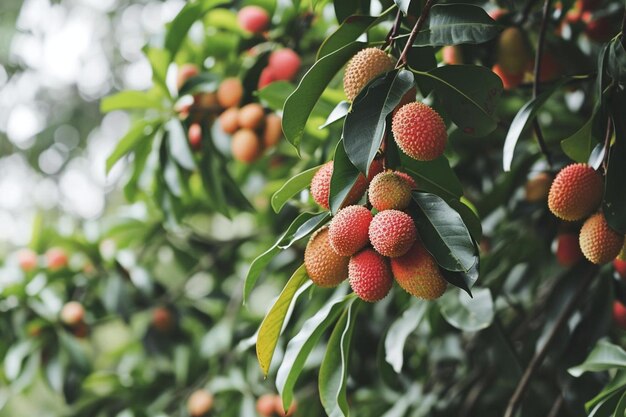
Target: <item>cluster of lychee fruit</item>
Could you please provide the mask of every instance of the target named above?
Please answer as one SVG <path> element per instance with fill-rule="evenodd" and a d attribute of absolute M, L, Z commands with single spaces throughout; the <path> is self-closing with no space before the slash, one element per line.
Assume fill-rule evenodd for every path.
<path fill-rule="evenodd" d="M 378 171 L 369 182 L 362 173 L 346 199 L 346 206 L 339 210 L 328 226 L 321 228 L 312 235 L 305 250 L 304 263 L 309 277 L 319 287 L 335 287 L 348 278 L 353 291 L 364 301 L 375 302 L 384 298 L 390 292 L 394 280 L 409 294 L 425 299 L 434 299 L 440 297 L 446 289 L 447 283 L 440 271 L 436 262 L 420 241 L 413 218 L 407 211 L 412 199 L 411 192 L 418 187 L 412 177 L 400 171 L 383 170 L 379 161 L 374 161 L 370 170 L 371 174 Z M 311 195 L 318 204 L 327 209 L 333 165 L 332 160 L 321 167 L 311 181 Z M 367 188 L 369 202 L 374 210 L 362 205 L 354 205 L 363 195 Z"/>
<path fill-rule="evenodd" d="M 621 252 L 625 243 L 625 236 L 617 232 L 610 227 L 602 211 L 598 210 L 602 200 L 604 186 L 602 176 L 589 165 L 581 163 L 567 165 L 556 176 L 550 188 L 548 199 L 548 207 L 555 216 L 567 222 L 583 222 L 577 238 L 574 234 L 570 233 L 560 235 L 557 244 L 557 258 L 561 264 L 568 266 L 575 264 L 580 258 L 581 253 L 586 259 L 595 264 L 605 264 L 614 260 Z"/>
<path fill-rule="evenodd" d="M 260 103 L 249 103 L 239 108 L 243 95 L 243 86 L 238 78 L 226 78 L 219 86 L 217 92 L 217 101 L 224 110 L 219 116 L 218 120 L 221 128 L 226 133 L 232 135 L 231 144 L 232 157 L 241 162 L 250 163 L 255 161 L 262 155 L 263 151 L 276 145 L 282 136 L 281 117 L 274 113 L 267 113 Z"/>
<path fill-rule="evenodd" d="M 57 247 L 52 247 L 44 253 L 44 258 L 41 262 L 37 253 L 31 249 L 25 248 L 16 252 L 17 263 L 22 270 L 27 273 L 36 270 L 40 265 L 44 265 L 50 272 L 58 271 L 68 266 L 68 255 L 64 249 Z"/>

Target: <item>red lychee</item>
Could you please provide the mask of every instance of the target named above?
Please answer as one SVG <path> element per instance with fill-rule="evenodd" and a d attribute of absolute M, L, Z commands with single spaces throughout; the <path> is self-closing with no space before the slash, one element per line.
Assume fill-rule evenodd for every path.
<path fill-rule="evenodd" d="M 367 302 L 375 302 L 384 298 L 389 292 L 392 286 L 392 275 L 388 260 L 371 249 L 365 249 L 350 258 L 349 267 L 349 279 L 351 288 L 358 297 Z"/>

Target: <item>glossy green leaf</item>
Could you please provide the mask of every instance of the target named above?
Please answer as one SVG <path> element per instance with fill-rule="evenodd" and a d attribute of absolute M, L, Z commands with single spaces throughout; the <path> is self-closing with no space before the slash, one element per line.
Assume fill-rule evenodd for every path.
<path fill-rule="evenodd" d="M 271 204 L 274 211 L 278 213 L 287 202 L 295 195 L 310 185 L 312 179 L 321 166 L 316 166 L 318 167 L 311 168 L 300 173 L 291 178 L 283 184 L 281 188 L 274 193 L 271 198 Z"/>
<path fill-rule="evenodd" d="M 191 78 L 186 81 L 181 87 L 179 91 L 179 96 L 181 96 L 189 94 L 193 95 L 194 94 L 208 92 L 215 92 L 219 85 L 220 80 L 217 75 L 213 73 L 209 73 L 205 72 Z"/>
<path fill-rule="evenodd" d="M 35 347 L 31 340 L 25 340 L 11 345 L 4 357 L 4 373 L 7 379 L 11 381 L 16 379 L 19 376 L 22 369 L 22 365 L 24 361 L 33 350 Z"/>
<path fill-rule="evenodd" d="M 272 307 L 265 317 L 260 326 L 256 344 L 256 349 L 257 357 L 263 373 L 267 376 L 273 355 L 290 306 L 297 292 L 308 280 L 305 266 L 301 265 L 294 273 L 285 286 Z"/>
<path fill-rule="evenodd" d="M 144 91 L 133 91 L 129 90 L 120 92 L 102 99 L 100 107 L 101 112 L 105 113 L 117 110 L 144 109 L 163 109 L 163 98 L 156 90 Z"/>
<path fill-rule="evenodd" d="M 297 335 L 288 343 L 284 356 L 276 377 L 276 384 L 279 392 L 282 398 L 284 408 L 288 409 L 293 399 L 293 391 L 297 380 L 303 369 L 306 360 L 324 332 L 339 316 L 348 302 L 356 296 L 353 293 L 346 296 L 336 295 L 330 300 L 313 316 L 305 321 Z"/>
<path fill-rule="evenodd" d="M 362 175 L 349 159 L 344 148 L 343 139 L 338 142 L 335 152 L 333 163 L 333 173 L 331 178 L 330 193 L 330 209 L 334 215 L 343 205 L 350 192 L 356 183 L 359 176 Z"/>
<path fill-rule="evenodd" d="M 193 170 L 197 167 L 189 145 L 188 139 L 181 122 L 177 119 L 172 119 L 167 123 L 165 127 L 168 133 L 166 140 L 169 153 L 180 166 L 188 170 Z"/>
<path fill-rule="evenodd" d="M 321 401 L 326 413 L 330 417 L 344 417 L 349 415 L 349 407 L 346 394 L 347 379 L 351 345 L 351 341 L 358 310 L 359 304 L 355 304 L 356 298 L 352 298 L 347 302 L 343 313 L 337 322 L 329 339 L 324 357 L 321 364 L 319 375 L 318 383 Z"/>
<path fill-rule="evenodd" d="M 348 18 L 352 15 L 358 12 L 359 8 L 359 0 L 333 0 L 333 3 L 336 17 L 338 22 L 342 22 Z"/>
<path fill-rule="evenodd" d="M 608 162 L 608 167 L 605 179 L 605 190 L 602 208 L 607 221 L 610 227 L 622 234 L 626 234 L 626 127 L 626 116 L 623 111 L 626 105 L 626 95 L 622 91 L 621 96 L 615 97 L 616 105 L 612 114 L 615 131 L 615 142 L 611 147 Z"/>
<path fill-rule="evenodd" d="M 353 42 L 336 51 L 329 54 L 317 61 L 302 78 L 298 86 L 285 102 L 283 117 L 283 129 L 286 138 L 297 150 L 304 134 L 305 126 L 313 109 L 330 81 L 349 59 L 366 46 L 365 43 L 357 42 Z"/>
<path fill-rule="evenodd" d="M 622 371 L 617 372 L 610 382 L 593 398 L 585 403 L 585 409 L 589 411 L 595 408 L 600 404 L 605 403 L 607 399 L 611 397 L 620 393 L 626 389 L 626 372 Z"/>
<path fill-rule="evenodd" d="M 427 28 L 419 32 L 412 46 L 440 46 L 464 44 L 477 44 L 486 42 L 494 38 L 499 34 L 501 27 L 486 12 L 482 7 L 468 4 L 436 4 L 431 9 L 429 16 L 429 23 Z"/>
<path fill-rule="evenodd" d="M 168 69 L 170 64 L 170 56 L 166 50 L 154 47 L 145 47 L 144 51 L 150 63 L 152 70 L 152 76 L 155 86 L 158 86 L 165 95 L 171 98 L 171 94 L 167 86 L 166 82 Z"/>
<path fill-rule="evenodd" d="M 575 162 L 583 163 L 587 162 L 595 145 L 592 135 L 593 115 L 576 133 L 561 141 L 561 147 L 564 153 Z"/>
<path fill-rule="evenodd" d="M 352 105 L 352 109 L 347 115 L 344 123 L 343 134 L 344 147 L 348 157 L 355 167 L 359 169 L 362 173 L 366 174 L 382 143 L 386 128 L 386 118 L 400 102 L 402 98 L 414 85 L 414 76 L 407 70 L 394 70 L 381 77 L 374 80 L 357 96 Z"/>
<path fill-rule="evenodd" d="M 330 214 L 329 212 L 323 212 L 314 216 L 308 220 L 299 227 L 297 229 L 289 239 L 285 239 L 285 242 L 280 244 L 279 247 L 281 249 L 286 249 L 290 247 L 297 241 L 311 234 L 320 228 L 324 224 L 328 221 Z"/>
<path fill-rule="evenodd" d="M 256 94 L 264 105 L 269 108 L 276 111 L 282 110 L 288 97 L 292 94 L 295 89 L 294 85 L 285 81 L 277 81 L 271 83 L 260 90 L 257 91 Z"/>
<path fill-rule="evenodd" d="M 170 24 L 165 37 L 165 48 L 168 50 L 171 57 L 175 57 L 187 34 L 194 22 L 200 19 L 211 9 L 221 4 L 228 4 L 223 0 L 200 0 L 195 2 L 187 3 Z"/>
<path fill-rule="evenodd" d="M 497 120 L 495 113 L 503 88 L 501 79 L 495 74 L 485 67 L 473 65 L 449 65 L 440 67 L 428 72 L 414 71 L 416 75 L 428 86 L 434 90 L 437 100 L 445 110 L 455 124 L 467 135 L 483 136 L 488 134 L 497 128 Z"/>
<path fill-rule="evenodd" d="M 410 305 L 399 318 L 394 321 L 387 332 L 384 343 L 385 349 L 385 361 L 391 365 L 396 373 L 400 373 L 403 366 L 403 352 L 406 341 L 409 335 L 415 331 L 419 326 L 424 318 L 428 309 L 428 304 L 426 301 L 414 298 L 411 298 Z"/>
<path fill-rule="evenodd" d="M 449 324 L 463 331 L 473 332 L 481 330 L 490 326 L 493 321 L 495 314 L 494 302 L 490 290 L 486 288 L 474 288 L 474 297 L 471 299 L 467 293 L 456 290 L 452 291 L 447 291 L 437 302 L 443 316 Z"/>
<path fill-rule="evenodd" d="M 478 256 L 476 256 L 474 265 L 470 270 L 466 272 L 462 271 L 449 271 L 445 269 L 441 268 L 440 271 L 445 280 L 449 283 L 461 289 L 467 293 L 470 297 L 474 297 L 471 290 L 479 277 L 479 271 L 480 261 Z"/>
<path fill-rule="evenodd" d="M 302 213 L 294 220 L 285 232 L 279 238 L 273 246 L 260 255 L 252 262 L 244 283 L 244 294 L 243 299 L 245 304 L 259 277 L 263 271 L 271 261 L 280 251 L 279 245 L 283 242 L 291 238 L 298 228 L 308 220 L 315 216 L 315 214 L 309 213 Z"/>
<path fill-rule="evenodd" d="M 436 194 L 447 200 L 451 199 L 458 200 L 463 194 L 463 190 L 462 185 L 455 173 L 450 166 L 448 159 L 444 155 L 432 161 L 423 162 L 414 160 L 402 152 L 401 157 L 402 168 L 417 180 L 418 189 Z"/>
<path fill-rule="evenodd" d="M 460 215 L 442 199 L 434 194 L 418 192 L 412 193 L 418 214 L 416 218 L 418 233 L 425 246 L 442 268 L 451 271 L 467 272 L 476 264 L 475 249 L 471 236 Z"/>
<path fill-rule="evenodd" d="M 345 118 L 348 113 L 351 106 L 350 102 L 345 101 L 341 101 L 332 111 L 328 116 L 324 124 L 323 124 L 318 128 L 321 129 L 327 127 L 344 118 Z"/>
<path fill-rule="evenodd" d="M 155 121 L 137 120 L 128 132 L 118 143 L 106 161 L 106 172 L 108 173 L 115 164 L 117 162 L 123 157 L 136 150 L 140 146 L 151 140 L 158 129 L 161 122 L 159 121 Z"/>
<path fill-rule="evenodd" d="M 597 372 L 615 369 L 626 369 L 626 352 L 621 347 L 603 340 L 600 340 L 583 363 L 575 367 L 570 368 L 568 371 L 573 377 L 578 377 L 585 372 Z"/>

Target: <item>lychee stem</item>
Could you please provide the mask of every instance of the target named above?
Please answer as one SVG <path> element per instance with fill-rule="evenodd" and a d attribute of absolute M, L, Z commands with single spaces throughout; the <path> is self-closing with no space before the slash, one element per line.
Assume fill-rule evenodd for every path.
<path fill-rule="evenodd" d="M 550 10 L 551 0 L 545 0 L 543 7 L 542 18 L 535 58 L 533 88 L 533 99 L 536 99 L 539 94 L 539 83 L 541 66 L 548 20 L 548 15 Z M 552 168 L 552 156 L 546 144 L 544 136 L 537 118 L 535 118 L 533 122 L 534 128 L 541 151 L 545 156 L 549 167 Z"/>
<path fill-rule="evenodd" d="M 396 68 L 400 68 L 402 66 L 406 64 L 408 54 L 417 35 L 425 23 L 431 8 L 437 0 L 428 0 L 422 9 L 421 14 L 413 28 L 410 34 L 406 44 L 399 58 Z"/>
<path fill-rule="evenodd" d="M 402 16 L 402 12 L 399 7 L 398 9 L 394 23 L 391 30 L 390 31 L 387 36 L 384 45 L 382 46 L 382 50 L 388 46 L 393 46 L 394 41 L 395 43 L 395 38 L 398 33 L 399 30 L 401 25 Z"/>

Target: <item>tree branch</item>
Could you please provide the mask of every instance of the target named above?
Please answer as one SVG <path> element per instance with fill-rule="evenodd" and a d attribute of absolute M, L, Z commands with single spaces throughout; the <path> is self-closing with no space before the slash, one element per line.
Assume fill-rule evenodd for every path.
<path fill-rule="evenodd" d="M 385 43 L 382 48 L 384 48 L 389 45 L 393 45 L 396 35 L 397 35 L 401 25 L 402 16 L 402 12 L 398 7 L 398 9 L 394 23 L 391 29 L 386 38 Z"/>
<path fill-rule="evenodd" d="M 535 58 L 533 88 L 533 99 L 536 99 L 539 94 L 540 78 L 542 59 L 544 49 L 546 30 L 547 30 L 548 16 L 550 9 L 551 0 L 545 0 L 543 7 L 542 18 L 538 41 Z M 545 156 L 550 168 L 552 168 L 552 156 L 546 144 L 538 119 L 534 118 L 533 124 L 538 143 L 542 152 Z"/>
<path fill-rule="evenodd" d="M 422 10 L 421 14 L 413 28 L 410 34 L 406 44 L 399 58 L 396 68 L 398 68 L 405 64 L 407 59 L 408 54 L 417 35 L 425 23 L 431 8 L 437 0 L 427 0 L 427 1 Z"/>
<path fill-rule="evenodd" d="M 586 273 L 572 298 L 558 317 L 543 346 L 536 353 L 527 367 L 510 400 L 505 413 L 503 417 L 512 417 L 520 404 L 531 380 L 536 371 L 537 371 L 546 357 L 550 347 L 556 339 L 558 334 L 561 329 L 567 322 L 579 303 L 586 294 L 588 288 L 591 284 L 599 267 L 590 264 L 587 269 Z"/>
<path fill-rule="evenodd" d="M 549 417 L 557 417 L 564 403 L 564 399 L 562 395 L 559 395 L 557 399 L 553 405 L 548 416 Z"/>

